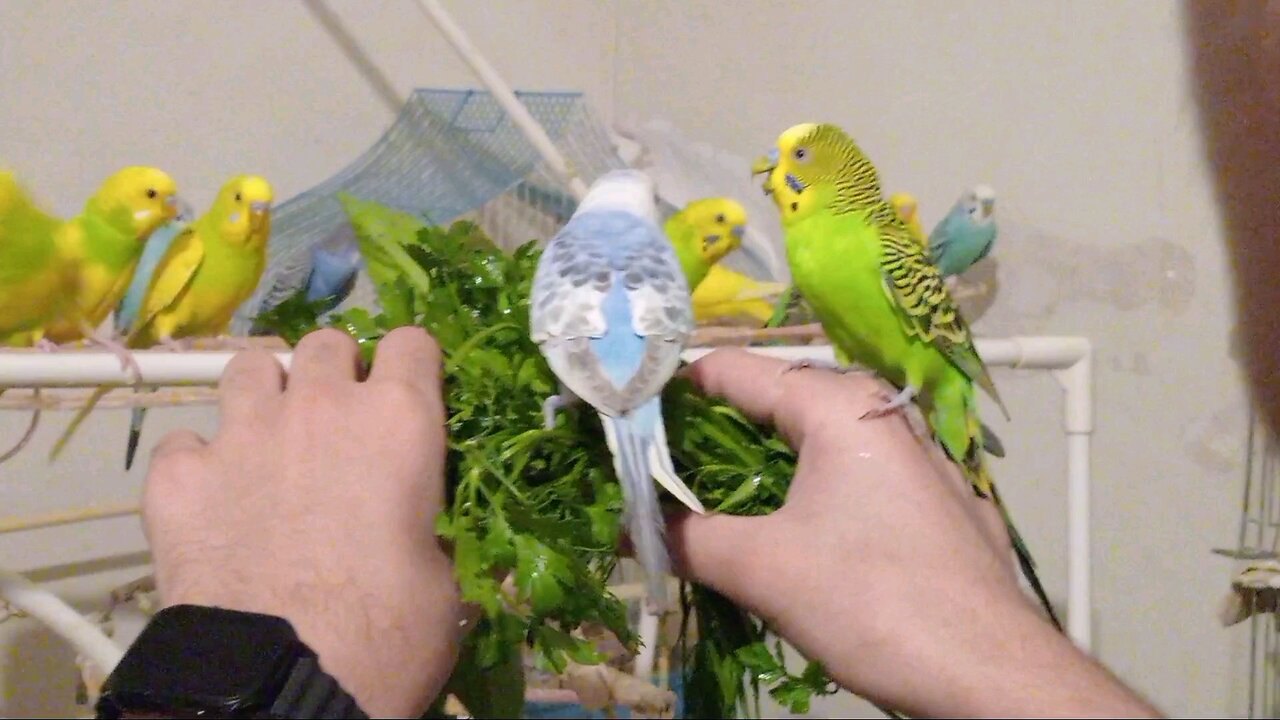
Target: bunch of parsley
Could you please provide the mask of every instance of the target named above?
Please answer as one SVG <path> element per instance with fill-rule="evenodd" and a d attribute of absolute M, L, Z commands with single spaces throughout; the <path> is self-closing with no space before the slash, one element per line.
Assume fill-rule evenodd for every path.
<path fill-rule="evenodd" d="M 469 637 L 448 688 L 478 717 L 518 717 L 523 704 L 522 654 L 527 646 L 550 668 L 563 669 L 566 658 L 589 665 L 602 659 L 593 647 L 571 633 L 585 622 L 606 627 L 634 652 L 639 642 L 627 622 L 625 605 L 605 585 L 615 566 L 622 498 L 598 419 L 589 408 L 568 410 L 554 430 L 543 429 L 541 403 L 558 385 L 528 333 L 529 291 L 540 251 L 532 240 L 509 254 L 496 247 L 474 224 L 462 221 L 443 229 L 385 206 L 339 194 L 380 298 L 380 314 L 354 309 L 327 316 L 322 324 L 346 329 L 359 343 L 368 362 L 380 337 L 392 328 L 412 324 L 424 326 L 442 346 L 449 435 L 447 503 L 436 530 L 451 547 L 463 599 L 481 607 L 484 615 Z M 812 662 L 797 676 L 786 671 L 780 643 L 768 644 L 765 624 L 709 589 L 687 584 L 682 588 L 683 619 L 679 669 L 684 674 L 686 717 L 708 718 L 758 713 L 761 687 L 794 712 L 805 712 L 813 695 L 835 692 L 823 669 Z M 667 433 L 678 472 L 710 509 L 744 515 L 766 514 L 781 506 L 795 466 L 795 453 L 770 430 L 755 425 L 730 406 L 699 394 L 686 380 L 671 381 L 663 396 Z M 323 302 L 308 304 L 302 292 L 258 317 L 258 326 L 293 343 L 316 327 Z M 687 638 L 688 622 L 696 623 L 696 639 Z M 515 586 L 501 584 L 511 574 Z"/>

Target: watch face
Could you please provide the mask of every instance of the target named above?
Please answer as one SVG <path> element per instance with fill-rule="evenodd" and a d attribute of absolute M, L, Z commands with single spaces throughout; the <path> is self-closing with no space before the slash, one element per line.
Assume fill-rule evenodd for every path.
<path fill-rule="evenodd" d="M 154 616 L 109 678 L 102 695 L 121 708 L 155 707 L 170 710 L 185 708 L 236 710 L 270 704 L 304 649 L 289 624 L 282 618 L 199 606 L 172 606 Z"/>

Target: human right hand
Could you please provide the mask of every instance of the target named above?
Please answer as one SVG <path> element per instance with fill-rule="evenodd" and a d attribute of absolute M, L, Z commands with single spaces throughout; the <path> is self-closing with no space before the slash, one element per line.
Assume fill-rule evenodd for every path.
<path fill-rule="evenodd" d="M 737 349 L 721 349 L 693 364 L 686 372 L 705 393 L 724 398 L 755 420 L 773 424 L 800 456 L 784 507 L 765 517 L 684 514 L 672 520 L 669 533 L 676 573 L 715 589 L 760 616 L 807 657 L 821 661 L 840 685 L 880 704 L 917 716 L 1039 716 L 1158 717 L 1158 713 L 1052 627 L 1019 586 L 1009 537 L 996 507 L 978 496 L 936 443 L 919 438 L 901 414 L 877 420 L 857 420 L 863 413 L 883 402 L 884 385 L 868 376 L 809 369 L 778 374 L 786 362 Z"/>

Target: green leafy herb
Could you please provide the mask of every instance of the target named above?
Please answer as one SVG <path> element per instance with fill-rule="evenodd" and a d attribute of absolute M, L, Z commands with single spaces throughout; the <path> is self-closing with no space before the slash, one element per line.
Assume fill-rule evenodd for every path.
<path fill-rule="evenodd" d="M 623 606 L 605 584 L 615 568 L 622 500 L 598 417 L 588 408 L 563 411 L 556 429 L 543 428 L 542 400 L 557 390 L 557 381 L 528 334 L 529 291 L 540 251 L 532 241 L 509 253 L 500 250 L 471 222 L 458 222 L 444 229 L 409 214 L 340 194 L 380 298 L 377 315 L 359 308 L 326 316 L 326 324 L 344 329 L 359 342 L 366 362 L 372 359 L 379 338 L 395 327 L 413 324 L 425 327 L 442 346 L 449 435 L 447 505 L 435 529 L 452 547 L 456 575 L 464 600 L 478 604 L 484 615 L 468 639 L 449 686 L 477 717 L 511 717 L 524 688 L 519 649 L 533 647 L 538 663 L 558 671 L 568 662 L 599 663 L 601 655 L 572 631 L 588 623 L 609 629 L 631 651 L 638 649 Z M 677 469 L 708 507 L 743 515 L 767 514 L 781 506 L 795 466 L 795 454 L 770 430 L 758 426 L 724 403 L 698 394 L 687 381 L 676 379 L 663 392 L 667 432 Z M 757 709 L 760 687 L 791 709 L 806 708 L 812 695 L 833 692 L 821 668 L 812 665 L 797 677 L 787 673 L 780 646 L 768 647 L 764 623 L 707 588 L 686 585 L 681 594 L 688 618 L 697 620 L 697 639 L 681 645 L 689 717 L 729 717 Z M 319 303 L 307 304 L 301 293 L 256 318 L 257 327 L 293 343 L 318 326 Z"/>

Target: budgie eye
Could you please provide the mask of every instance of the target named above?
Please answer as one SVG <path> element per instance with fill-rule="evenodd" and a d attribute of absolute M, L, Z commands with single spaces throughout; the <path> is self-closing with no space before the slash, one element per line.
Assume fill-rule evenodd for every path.
<path fill-rule="evenodd" d="M 725 223 L 726 219 L 724 214 L 718 214 L 715 218 L 715 222 L 721 224 Z"/>
<path fill-rule="evenodd" d="M 803 162 L 807 161 L 809 154 L 806 148 L 802 147 L 798 147 L 793 151 L 793 155 L 794 159 L 798 161 Z"/>
<path fill-rule="evenodd" d="M 154 189 L 146 189 L 146 197 L 149 199 L 155 199 L 157 196 L 157 191 Z"/>
<path fill-rule="evenodd" d="M 242 202 L 242 197 L 241 193 L 236 193 L 234 197 L 234 201 L 238 203 Z"/>

